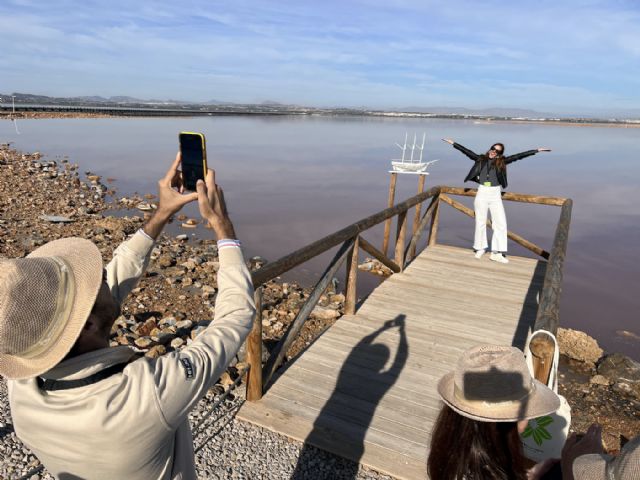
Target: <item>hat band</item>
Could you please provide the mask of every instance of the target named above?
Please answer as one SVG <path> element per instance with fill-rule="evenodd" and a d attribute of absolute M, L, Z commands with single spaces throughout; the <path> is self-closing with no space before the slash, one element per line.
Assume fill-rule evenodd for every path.
<path fill-rule="evenodd" d="M 511 398 L 498 401 L 478 400 L 473 400 L 466 398 L 463 391 L 459 388 L 457 384 L 454 384 L 454 397 L 462 403 L 470 407 L 475 407 L 481 409 L 501 409 L 506 407 L 510 407 L 522 404 L 522 401 L 535 392 L 536 386 L 532 379 L 529 388 L 530 389 L 525 389 L 525 394 L 517 398 Z"/>
<path fill-rule="evenodd" d="M 75 280 L 70 267 L 61 257 L 48 257 L 58 266 L 59 280 L 56 305 L 56 309 L 48 326 L 38 341 L 18 355 L 24 358 L 33 358 L 39 356 L 50 348 L 59 338 L 64 330 L 69 318 L 74 305 L 75 293 Z"/>

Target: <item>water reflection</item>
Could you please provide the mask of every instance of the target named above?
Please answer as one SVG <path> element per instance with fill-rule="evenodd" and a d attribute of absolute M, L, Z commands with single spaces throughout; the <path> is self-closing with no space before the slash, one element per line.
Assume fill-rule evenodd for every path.
<path fill-rule="evenodd" d="M 405 132 L 427 132 L 426 159 L 440 158 L 426 184 L 461 185 L 470 162 L 439 139 L 448 136 L 479 152 L 495 141 L 505 142 L 507 154 L 545 145 L 554 151 L 525 159 L 509 168 L 510 191 L 572 197 L 574 206 L 562 304 L 562 325 L 584 329 L 597 336 L 606 349 L 622 351 L 638 358 L 639 340 L 615 334 L 624 329 L 640 335 L 636 320 L 640 305 L 640 249 L 640 215 L 633 200 L 640 169 L 636 159 L 638 129 L 627 128 L 551 126 L 524 124 L 476 124 L 472 122 L 420 119 L 391 119 L 334 117 L 208 117 L 164 119 L 75 119 L 23 120 L 19 137 L 9 122 L 0 122 L 0 142 L 13 141 L 18 149 L 44 152 L 49 158 L 66 155 L 86 170 L 117 179 L 114 185 L 120 194 L 156 192 L 156 183 L 175 154 L 179 130 L 203 131 L 207 137 L 210 161 L 227 193 L 228 204 L 238 232 L 250 254 L 258 254 L 272 260 L 387 206 L 388 160 L 398 152 L 393 143 L 403 139 Z M 505 203 L 510 229 L 549 250 L 559 212 L 558 208 Z M 472 220 L 444 206 L 438 240 L 460 246 L 470 246 L 473 233 Z M 397 198 L 402 199 L 414 194 L 418 185 L 414 176 L 399 179 Z M 326 265 L 327 258 L 311 262 L 297 272 L 309 280 Z M 380 246 L 382 228 L 367 234 L 367 239 Z M 372 288 L 375 278 L 361 283 L 362 289 Z M 510 245 L 511 254 L 525 254 L 521 248 Z M 191 205 L 186 214 L 197 217 L 197 208 Z M 462 199 L 470 207 L 470 199 Z"/>

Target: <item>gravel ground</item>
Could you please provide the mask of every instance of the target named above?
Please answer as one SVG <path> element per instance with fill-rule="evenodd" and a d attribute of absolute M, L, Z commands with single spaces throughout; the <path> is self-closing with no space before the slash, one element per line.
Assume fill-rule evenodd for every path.
<path fill-rule="evenodd" d="M 196 450 L 196 468 L 200 479 L 290 479 L 347 480 L 356 479 L 379 480 L 392 478 L 345 459 L 296 441 L 234 418 L 236 412 L 244 399 L 240 396 L 224 402 L 212 413 L 210 408 L 216 397 L 214 393 L 220 391 L 221 387 L 216 386 L 191 414 L 190 418 L 194 432 L 194 443 Z M 18 479 L 40 465 L 39 461 L 18 439 L 12 429 L 5 380 L 0 381 L 0 479 Z M 28 478 L 34 479 L 54 479 L 45 470 Z M 304 446 L 304 454 L 299 466 L 299 459 Z M 204 415 L 206 420 L 196 429 Z"/>

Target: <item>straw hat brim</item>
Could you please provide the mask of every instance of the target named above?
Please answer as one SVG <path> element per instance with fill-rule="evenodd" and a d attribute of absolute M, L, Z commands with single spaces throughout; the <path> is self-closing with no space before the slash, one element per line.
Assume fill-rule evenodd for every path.
<path fill-rule="evenodd" d="M 60 257 L 69 265 L 74 278 L 75 292 L 73 305 L 68 319 L 60 335 L 52 345 L 38 356 L 27 358 L 9 354 L 0 354 L 0 374 L 14 380 L 34 377 L 47 371 L 59 363 L 70 351 L 80 334 L 90 314 L 98 294 L 102 281 L 103 267 L 102 258 L 99 250 L 93 242 L 80 238 L 65 238 L 50 242 L 32 252 L 28 257 Z M 23 307 L 29 309 L 28 304 Z"/>
<path fill-rule="evenodd" d="M 545 385 L 533 378 L 535 387 L 530 395 L 525 398 L 522 402 L 494 404 L 487 402 L 480 404 L 470 404 L 456 397 L 455 393 L 454 372 L 450 372 L 442 377 L 438 384 L 438 391 L 445 404 L 461 415 L 474 420 L 488 422 L 512 422 L 544 416 L 557 411 L 560 406 L 560 400 L 557 394 Z"/>

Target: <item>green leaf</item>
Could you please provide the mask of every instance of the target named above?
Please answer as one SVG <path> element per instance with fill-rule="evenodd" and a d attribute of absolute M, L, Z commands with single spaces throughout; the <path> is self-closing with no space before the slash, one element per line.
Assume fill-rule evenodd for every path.
<path fill-rule="evenodd" d="M 552 417 L 548 416 L 542 416 L 544 417 L 539 417 L 537 420 L 537 425 L 541 427 L 544 427 L 552 423 L 553 423 L 554 419 Z"/>
<path fill-rule="evenodd" d="M 533 438 L 535 442 L 538 446 L 541 446 L 542 444 L 542 438 L 541 440 L 540 433 L 536 430 L 534 430 L 533 433 Z"/>
<path fill-rule="evenodd" d="M 521 436 L 523 437 L 521 438 L 527 438 L 531 436 L 533 432 L 533 428 L 532 430 L 531 426 L 527 426 Z"/>
<path fill-rule="evenodd" d="M 549 440 L 552 438 L 551 434 L 543 427 L 539 427 L 538 430 L 538 432 L 543 439 Z"/>

